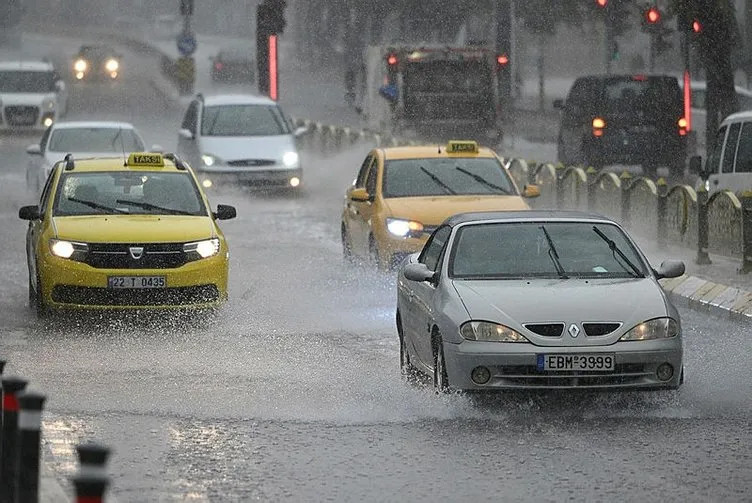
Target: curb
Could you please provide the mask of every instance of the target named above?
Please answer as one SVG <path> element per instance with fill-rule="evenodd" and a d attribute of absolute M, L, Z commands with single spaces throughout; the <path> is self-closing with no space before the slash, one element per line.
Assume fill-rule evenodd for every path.
<path fill-rule="evenodd" d="M 673 300 L 682 305 L 698 311 L 705 311 L 722 316 L 730 316 L 734 319 L 752 321 L 752 292 L 746 290 L 717 283 L 691 275 L 684 275 L 679 278 L 660 280 L 661 285 Z"/>

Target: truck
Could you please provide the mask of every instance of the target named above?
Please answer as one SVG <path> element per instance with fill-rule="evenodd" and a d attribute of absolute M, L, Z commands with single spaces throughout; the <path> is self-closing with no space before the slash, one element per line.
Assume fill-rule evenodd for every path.
<path fill-rule="evenodd" d="M 451 138 L 475 139 L 491 145 L 500 142 L 502 135 L 501 125 L 502 111 L 499 96 L 499 68 L 507 61 L 488 48 L 477 46 L 406 45 L 368 46 L 366 53 L 363 83 L 359 86 L 362 96 L 355 99 L 357 105 L 370 129 L 402 136 L 441 141 Z"/>

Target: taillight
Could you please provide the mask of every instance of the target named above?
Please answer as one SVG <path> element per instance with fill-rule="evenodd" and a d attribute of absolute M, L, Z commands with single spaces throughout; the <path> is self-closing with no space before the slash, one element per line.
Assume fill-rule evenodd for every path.
<path fill-rule="evenodd" d="M 679 135 L 682 136 L 686 136 L 687 134 L 688 121 L 685 117 L 681 117 L 678 121 Z"/>
<path fill-rule="evenodd" d="M 221 62 L 215 62 L 214 66 L 217 71 L 221 71 L 223 67 L 223 63 Z"/>
<path fill-rule="evenodd" d="M 604 133 L 603 129 L 607 126 L 605 120 L 599 117 L 595 117 L 592 122 L 592 132 L 593 136 L 598 137 L 602 137 Z"/>
<path fill-rule="evenodd" d="M 398 59 L 396 55 L 395 54 L 391 54 L 387 57 L 387 61 L 388 65 L 392 66 L 396 66 L 398 62 Z"/>
<path fill-rule="evenodd" d="M 504 67 L 509 64 L 510 60 L 509 61 L 509 56 L 505 53 L 497 56 L 497 68 L 500 69 Z"/>

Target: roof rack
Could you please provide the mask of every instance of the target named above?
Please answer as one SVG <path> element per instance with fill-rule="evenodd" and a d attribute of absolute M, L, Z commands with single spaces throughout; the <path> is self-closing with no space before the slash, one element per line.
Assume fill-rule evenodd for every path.
<path fill-rule="evenodd" d="M 68 153 L 64 158 L 65 164 L 65 169 L 66 171 L 70 171 L 74 169 L 75 165 L 72 153 Z"/>
<path fill-rule="evenodd" d="M 163 155 L 164 158 L 173 162 L 178 170 L 185 171 L 187 168 L 185 164 L 176 154 L 172 153 L 168 153 Z"/>

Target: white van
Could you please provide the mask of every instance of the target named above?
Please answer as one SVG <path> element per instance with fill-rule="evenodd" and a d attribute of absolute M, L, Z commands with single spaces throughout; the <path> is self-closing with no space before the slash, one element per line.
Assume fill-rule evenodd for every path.
<path fill-rule="evenodd" d="M 699 172 L 700 176 L 707 181 L 706 186 L 711 193 L 720 190 L 728 189 L 736 193 L 752 189 L 752 110 L 733 114 L 724 119 L 719 128 L 716 138 L 716 145 L 713 151 L 709 152 L 704 168 L 700 170 L 701 162 L 700 157 L 694 157 L 690 162 L 690 171 Z"/>

